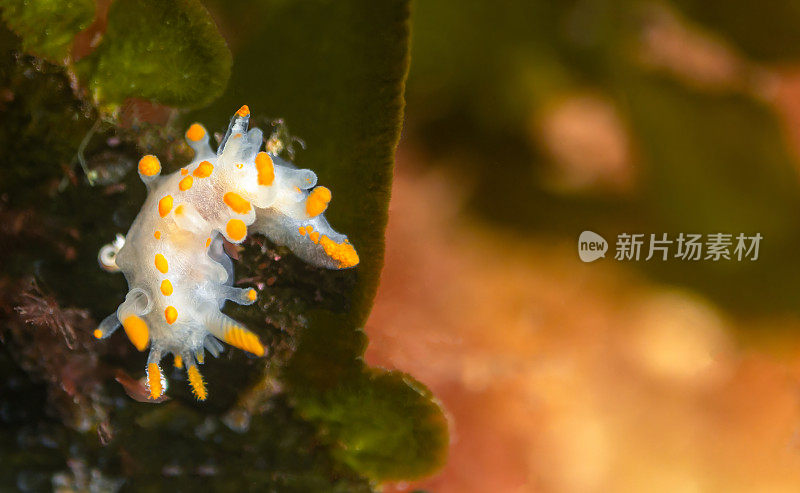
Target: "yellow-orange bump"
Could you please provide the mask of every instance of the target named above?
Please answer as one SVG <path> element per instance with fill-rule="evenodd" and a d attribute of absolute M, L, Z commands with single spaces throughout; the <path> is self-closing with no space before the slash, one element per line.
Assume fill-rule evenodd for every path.
<path fill-rule="evenodd" d="M 173 287 L 171 283 L 168 279 L 164 279 L 161 283 L 160 285 L 160 289 L 161 293 L 165 296 L 170 296 L 173 292 Z"/>
<path fill-rule="evenodd" d="M 255 161 L 259 185 L 267 186 L 271 186 L 274 180 L 275 175 L 273 162 L 271 158 L 267 153 L 262 151 L 257 154 Z"/>
<path fill-rule="evenodd" d="M 149 340 L 149 329 L 145 321 L 135 315 L 130 315 L 122 321 L 123 328 L 131 343 L 140 351 L 144 350 Z"/>
<path fill-rule="evenodd" d="M 252 353 L 259 357 L 264 355 L 265 351 L 263 346 L 256 335 L 250 331 L 237 326 L 233 326 L 226 331 L 225 336 L 225 342 L 235 347 Z"/>
<path fill-rule="evenodd" d="M 198 369 L 195 365 L 190 365 L 187 371 L 189 379 L 190 384 L 197 399 L 202 401 L 207 398 L 207 393 L 204 381 Z"/>
<path fill-rule="evenodd" d="M 176 354 L 175 356 L 174 354 L 174 362 L 173 360 L 174 367 L 179 369 L 183 367 L 183 363 L 182 358 L 181 356 Z"/>
<path fill-rule="evenodd" d="M 257 298 L 257 293 L 255 289 L 250 289 L 247 294 L 248 299 L 251 301 L 255 301 Z"/>
<path fill-rule="evenodd" d="M 210 246 L 211 242 L 211 238 L 210 237 L 208 238 L 207 239 L 205 243 L 205 247 L 208 248 Z"/>
<path fill-rule="evenodd" d="M 192 176 L 185 176 L 184 178 L 180 180 L 179 184 L 179 188 L 181 191 L 185 191 L 191 188 L 193 183 L 193 179 Z"/>
<path fill-rule="evenodd" d="M 164 313 L 165 315 L 165 319 L 168 324 L 171 324 L 175 322 L 177 318 L 178 314 L 178 313 L 175 307 L 171 306 L 167 306 Z"/>
<path fill-rule="evenodd" d="M 94 337 L 98 339 L 101 339 L 103 335 L 102 331 L 99 329 L 95 329 L 93 333 Z"/>
<path fill-rule="evenodd" d="M 185 208 L 184 204 L 179 204 L 175 209 L 175 214 L 180 216 L 181 215 L 185 212 Z"/>
<path fill-rule="evenodd" d="M 161 371 L 157 363 L 153 362 L 148 364 L 148 384 L 150 391 L 150 399 L 158 399 L 163 393 L 163 389 L 161 383 Z"/>
<path fill-rule="evenodd" d="M 309 217 L 316 217 L 326 210 L 332 197 L 331 191 L 327 188 L 323 186 L 318 186 L 312 190 L 306 199 L 306 212 Z"/>
<path fill-rule="evenodd" d="M 195 177 L 202 178 L 208 177 L 213 172 L 214 166 L 208 161 L 202 161 L 192 173 Z"/>
<path fill-rule="evenodd" d="M 245 117 L 250 115 L 250 111 L 248 106 L 247 105 L 243 105 L 238 111 L 237 109 L 236 115 L 240 117 Z"/>
<path fill-rule="evenodd" d="M 166 274 L 168 271 L 168 263 L 166 259 L 162 254 L 159 253 L 155 255 L 155 260 L 154 262 L 157 269 L 162 273 Z"/>
<path fill-rule="evenodd" d="M 301 236 L 305 236 L 306 234 L 306 227 L 304 226 L 300 226 L 298 229 L 298 231 Z"/>
<path fill-rule="evenodd" d="M 140 160 L 138 164 L 138 169 L 141 174 L 145 176 L 152 176 L 156 175 L 161 172 L 161 167 L 160 162 L 156 156 L 152 155 L 144 155 Z"/>
<path fill-rule="evenodd" d="M 232 240 L 237 242 L 241 240 L 246 236 L 247 230 L 245 223 L 242 220 L 233 218 L 229 220 L 226 226 L 226 231 L 228 235 Z"/>
<path fill-rule="evenodd" d="M 359 258 L 354 248 L 349 242 L 338 243 L 325 235 L 320 236 L 320 243 L 327 255 L 338 263 L 340 268 L 353 267 L 359 263 Z"/>
<path fill-rule="evenodd" d="M 240 195 L 234 192 L 227 192 L 223 197 L 224 202 L 235 212 L 241 214 L 245 214 L 251 210 L 251 206 L 250 202 L 241 197 Z"/>
<path fill-rule="evenodd" d="M 161 232 L 157 230 L 154 233 L 154 238 L 157 239 L 161 239 Z"/>
<path fill-rule="evenodd" d="M 158 201 L 158 209 L 160 217 L 165 217 L 172 210 L 173 204 L 173 199 L 171 195 L 167 195 Z"/>
<path fill-rule="evenodd" d="M 183 167 L 180 171 L 180 173 L 181 175 L 186 176 L 188 173 L 188 169 L 184 168 Z"/>
<path fill-rule="evenodd" d="M 205 129 L 199 123 L 193 123 L 189 128 L 186 133 L 186 138 L 191 141 L 195 142 L 201 140 L 206 134 Z"/>
<path fill-rule="evenodd" d="M 316 244 L 320 243 L 319 242 L 320 237 L 320 233 L 315 231 L 311 233 L 310 232 L 309 236 L 312 241 Z"/>

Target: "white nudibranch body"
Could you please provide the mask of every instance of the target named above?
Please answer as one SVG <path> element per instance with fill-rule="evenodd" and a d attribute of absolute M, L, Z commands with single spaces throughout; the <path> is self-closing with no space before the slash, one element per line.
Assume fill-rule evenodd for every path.
<path fill-rule="evenodd" d="M 159 364 L 164 355 L 173 354 L 175 367 L 186 367 L 189 381 L 197 398 L 203 401 L 207 396 L 206 388 L 196 364 L 203 364 L 205 349 L 216 357 L 223 347 L 219 340 L 259 356 L 265 355 L 265 349 L 255 334 L 220 311 L 227 299 L 243 305 L 253 304 L 258 296 L 255 290 L 233 287 L 233 265 L 223 248 L 223 239 L 233 243 L 242 243 L 249 231 L 263 234 L 276 243 L 288 247 L 303 260 L 322 267 L 337 269 L 353 267 L 359 262 L 357 253 L 346 237 L 333 230 L 323 215 L 331 198 L 331 192 L 325 187 L 315 187 L 317 178 L 314 172 L 295 168 L 276 156 L 260 150 L 263 142 L 262 133 L 257 127 L 248 131 L 249 109 L 244 105 L 233 117 L 226 134 L 216 153 L 210 148 L 208 132 L 200 124 L 193 124 L 186 133 L 186 140 L 195 153 L 194 161 L 177 172 L 162 177 L 159 159 L 149 154 L 139 161 L 138 173 L 148 189 L 148 197 L 125 238 L 103 248 L 99 257 L 101 264 L 109 271 L 122 270 L 129 285 L 129 292 L 115 313 L 103 320 L 94 334 L 99 339 L 108 337 L 121 325 L 132 343 L 142 352 L 149 346 L 147 381 L 151 398 L 156 399 L 163 395 L 167 385 Z"/>

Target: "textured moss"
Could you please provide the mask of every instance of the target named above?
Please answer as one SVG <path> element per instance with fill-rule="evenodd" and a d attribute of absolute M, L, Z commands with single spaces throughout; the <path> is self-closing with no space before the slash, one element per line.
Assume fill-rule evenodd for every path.
<path fill-rule="evenodd" d="M 408 375 L 398 372 L 374 372 L 364 372 L 356 377 L 343 379 L 340 384 L 320 395 L 310 392 L 299 396 L 303 403 L 302 411 L 306 417 L 324 423 L 327 433 L 341 443 L 336 452 L 343 462 L 371 478 L 405 480 L 420 477 L 430 473 L 431 469 L 443 463 L 448 441 L 447 425 L 439 407 L 430 392 Z"/>
<path fill-rule="evenodd" d="M 112 3 L 108 16 L 108 26 L 102 42 L 91 56 L 82 62 L 81 72 L 89 74 L 89 84 L 96 98 L 103 103 L 121 103 L 126 97 L 137 97 L 168 105 L 187 107 L 198 107 L 206 105 L 220 95 L 226 86 L 230 73 L 231 55 L 213 20 L 201 3 L 196 0 L 179 0 L 167 2 L 156 0 L 118 0 Z"/>
<path fill-rule="evenodd" d="M 22 46 L 25 51 L 53 61 L 62 61 L 67 55 L 75 35 L 87 27 L 93 20 L 95 8 L 95 0 L 0 0 L 3 21 L 22 39 Z"/>

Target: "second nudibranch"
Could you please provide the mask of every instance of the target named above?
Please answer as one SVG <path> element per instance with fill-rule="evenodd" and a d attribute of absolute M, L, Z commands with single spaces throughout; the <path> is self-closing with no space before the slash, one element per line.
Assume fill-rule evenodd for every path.
<path fill-rule="evenodd" d="M 125 238 L 101 250 L 100 261 L 107 270 L 124 272 L 130 291 L 115 313 L 105 319 L 95 331 L 96 338 L 106 338 L 121 325 L 134 346 L 142 352 L 149 346 L 147 365 L 147 382 L 151 399 L 159 399 L 167 388 L 160 362 L 165 355 L 172 354 L 175 367 L 185 367 L 194 393 L 199 400 L 207 398 L 207 391 L 197 365 L 203 363 L 205 349 L 216 357 L 223 348 L 222 341 L 258 356 L 265 355 L 265 348 L 254 333 L 220 311 L 227 299 L 245 305 L 253 304 L 258 296 L 255 289 L 233 287 L 233 263 L 223 249 L 223 240 L 240 244 L 250 232 L 262 233 L 277 244 L 286 246 L 302 259 L 315 265 L 333 269 L 353 268 L 360 261 L 355 249 L 345 236 L 333 230 L 323 215 L 331 199 L 331 191 L 317 184 L 315 172 L 296 168 L 273 154 L 261 150 L 263 136 L 258 127 L 248 130 L 249 108 L 243 105 L 234 116 L 216 153 L 209 147 L 209 134 L 202 125 L 194 123 L 184 136 L 196 155 L 190 164 L 169 175 L 162 175 L 159 159 L 152 155 L 143 156 L 138 165 L 139 175 L 148 189 L 148 197 Z"/>

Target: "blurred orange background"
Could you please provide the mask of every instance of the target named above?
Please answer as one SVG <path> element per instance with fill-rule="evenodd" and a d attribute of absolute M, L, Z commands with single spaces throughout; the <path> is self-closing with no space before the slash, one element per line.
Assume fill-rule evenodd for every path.
<path fill-rule="evenodd" d="M 384 491 L 487 492 L 608 492 L 800 491 L 800 299 L 794 275 L 798 227 L 796 199 L 800 194 L 800 87 L 798 46 L 777 53 L 769 36 L 782 37 L 778 5 L 757 14 L 755 5 L 685 2 L 569 2 L 557 7 L 535 2 L 459 9 L 445 0 L 416 3 L 406 126 L 398 154 L 387 238 L 386 262 L 376 304 L 368 324 L 368 363 L 407 371 L 431 388 L 446 410 L 451 426 L 450 458 L 441 473 L 417 482 L 386 485 Z M 765 233 L 761 259 L 746 266 L 614 261 L 613 238 L 621 231 L 646 233 L 717 232 Z M 577 236 L 585 228 L 602 233 L 612 246 L 605 259 L 587 265 L 578 260 Z M 753 10 L 749 39 L 731 23 Z M 549 22 L 548 40 L 535 30 Z M 627 24 L 605 26 L 619 15 Z M 774 128 L 747 116 L 751 110 Z M 730 155 L 720 149 L 727 145 L 740 149 Z"/>

